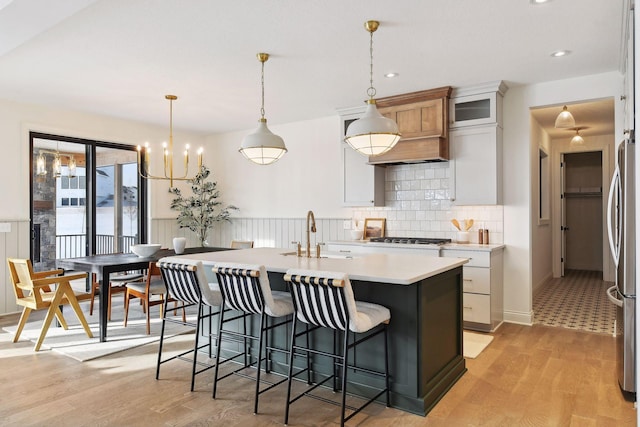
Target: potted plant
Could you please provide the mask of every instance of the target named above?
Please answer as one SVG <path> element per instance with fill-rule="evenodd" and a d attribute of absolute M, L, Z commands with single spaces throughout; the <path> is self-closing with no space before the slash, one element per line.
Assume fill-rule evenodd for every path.
<path fill-rule="evenodd" d="M 179 188 L 170 188 L 169 192 L 177 196 L 172 200 L 170 208 L 179 212 L 177 222 L 180 228 L 187 228 L 196 234 L 201 246 L 208 246 L 207 238 L 209 231 L 217 221 L 230 221 L 230 211 L 239 209 L 236 206 L 230 205 L 223 207 L 220 199 L 220 193 L 215 182 L 206 182 L 211 172 L 206 166 L 202 166 L 199 172 L 189 181 L 193 195 L 189 197 L 184 196 Z"/>

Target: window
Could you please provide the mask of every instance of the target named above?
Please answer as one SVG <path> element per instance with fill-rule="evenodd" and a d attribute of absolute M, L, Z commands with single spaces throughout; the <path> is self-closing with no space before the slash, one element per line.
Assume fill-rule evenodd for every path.
<path fill-rule="evenodd" d="M 129 252 L 131 245 L 147 239 L 146 211 L 146 181 L 139 178 L 137 171 L 137 152 L 134 146 L 30 132 L 31 167 L 31 221 L 33 229 L 41 228 L 41 235 L 55 236 L 55 239 L 34 239 L 31 246 L 32 254 L 44 254 L 36 267 L 42 269 L 54 269 L 56 258 L 65 258 L 96 254 L 118 252 Z M 61 176 L 55 177 L 52 172 L 52 162 L 58 152 L 62 160 Z M 40 154 L 46 158 L 46 174 L 38 173 L 36 166 Z M 76 161 L 76 176 L 69 178 L 68 161 L 72 156 Z M 54 199 L 53 206 L 38 202 Z"/>

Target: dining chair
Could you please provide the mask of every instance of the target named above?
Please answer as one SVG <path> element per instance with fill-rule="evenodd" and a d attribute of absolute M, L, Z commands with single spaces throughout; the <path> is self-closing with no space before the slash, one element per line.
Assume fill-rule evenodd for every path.
<path fill-rule="evenodd" d="M 125 300 L 124 326 L 126 327 L 128 322 L 128 316 L 130 301 L 138 297 L 142 303 L 143 311 L 146 315 L 146 333 L 150 336 L 150 307 L 160 305 L 160 318 L 163 319 L 163 311 L 164 301 L 167 290 L 162 277 L 160 269 L 155 261 L 150 263 L 143 281 L 138 281 L 126 283 L 125 288 L 126 289 Z M 182 312 L 183 322 L 186 322 L 186 315 L 183 307 Z M 177 307 L 177 301 L 171 298 L 171 299 Z M 152 298 L 157 295 L 159 298 Z"/>
<path fill-rule="evenodd" d="M 140 282 L 144 279 L 144 275 L 141 273 L 128 273 L 124 274 L 114 274 L 110 276 L 107 299 L 108 303 L 108 319 L 110 322 L 111 318 L 112 296 L 115 294 L 126 293 L 127 289 L 126 284 L 132 282 Z M 93 315 L 94 304 L 95 296 L 99 294 L 100 290 L 100 283 L 95 273 L 93 273 L 92 278 L 91 297 L 89 315 Z M 126 306 L 126 298 L 124 303 Z"/>
<path fill-rule="evenodd" d="M 230 246 L 233 249 L 242 249 L 253 248 L 254 246 L 254 241 L 240 240 L 232 240 Z"/>
<path fill-rule="evenodd" d="M 196 375 L 211 369 L 213 365 L 197 361 L 198 352 L 204 349 L 208 350 L 210 359 L 212 355 L 212 338 L 216 338 L 213 334 L 212 318 L 222 312 L 222 296 L 217 283 L 209 283 L 205 274 L 203 262 L 176 257 L 166 257 L 159 260 L 157 264 L 160 269 L 167 291 L 167 296 L 164 300 L 163 316 L 156 371 L 156 379 L 159 379 L 161 365 L 176 359 L 192 361 L 191 391 L 194 390 Z M 162 360 L 162 352 L 165 339 L 165 331 L 167 322 L 191 327 L 195 329 L 194 344 L 192 349 Z M 194 322 L 184 318 L 167 317 L 168 304 L 169 300 L 175 300 L 178 304 L 175 308 L 184 310 L 190 307 L 197 307 L 197 317 Z M 207 342 L 199 346 L 198 342 L 205 320 L 209 321 L 209 328 L 206 332 Z M 188 360 L 185 356 L 193 352 L 193 358 Z M 197 366 L 202 366 L 201 370 L 196 370 Z M 206 314 L 204 308 L 209 308 Z"/>
<path fill-rule="evenodd" d="M 258 413 L 259 395 L 286 381 L 286 376 L 280 380 L 260 390 L 261 382 L 261 365 L 264 360 L 265 372 L 270 373 L 271 357 L 271 351 L 278 351 L 288 353 L 287 349 L 280 349 L 269 346 L 268 332 L 274 329 L 291 323 L 291 315 L 293 311 L 293 304 L 290 295 L 285 291 L 275 291 L 271 288 L 265 267 L 261 265 L 253 265 L 229 263 L 215 263 L 213 270 L 216 275 L 222 295 L 222 300 L 224 308 L 241 313 L 229 318 L 225 318 L 226 310 L 222 311 L 219 318 L 217 350 L 213 389 L 213 398 L 216 398 L 218 381 L 234 374 L 247 377 L 239 372 L 255 365 L 251 362 L 250 348 L 247 344 L 247 340 L 258 341 L 256 360 L 255 364 L 256 369 L 254 401 L 254 413 Z M 222 360 L 221 355 L 222 343 L 225 337 L 237 342 L 242 341 L 243 351 Z M 225 363 L 233 361 L 240 357 L 244 357 L 244 362 L 240 367 L 220 377 L 218 368 Z M 247 320 L 255 315 L 259 316 L 258 336 L 247 333 Z M 228 324 L 237 325 L 238 320 L 242 321 L 243 328 L 242 332 L 234 328 L 224 328 Z M 269 323 L 268 318 L 275 319 L 286 318 L 282 321 Z M 262 357 L 263 346 L 265 351 L 265 358 Z"/>
<path fill-rule="evenodd" d="M 288 424 L 290 404 L 305 396 L 341 407 L 341 426 L 364 408 L 384 394 L 386 395 L 386 407 L 390 405 L 389 396 L 388 351 L 387 326 L 391 318 L 389 309 L 380 305 L 356 300 L 348 276 L 343 273 L 296 269 L 289 269 L 284 277 L 292 295 L 295 312 L 291 335 L 289 361 L 287 399 L 285 411 L 284 425 Z M 361 375 L 371 375 L 383 378 L 385 386 L 374 395 L 369 394 L 365 397 L 366 401 L 358 407 L 346 406 L 347 382 L 348 371 L 357 372 Z M 356 359 L 354 355 L 352 364 L 348 364 L 348 357 L 351 350 L 354 354 L 357 346 L 382 333 L 384 340 L 384 373 L 368 368 L 356 366 Z M 320 381 L 310 384 L 309 361 L 306 367 L 293 374 L 293 360 L 297 351 L 308 358 L 310 354 L 331 358 L 333 362 L 333 373 Z M 333 330 L 335 344 L 338 335 L 342 334 L 342 349 L 337 349 L 332 353 L 313 347 L 314 340 L 309 338 L 312 333 L 323 328 Z M 333 379 L 333 392 L 341 391 L 341 401 L 337 402 L 311 393 L 314 389 Z M 303 372 L 307 372 L 307 381 L 308 385 L 303 392 L 292 398 L 291 393 L 292 379 Z M 296 332 L 298 321 L 308 326 L 304 331 Z M 297 345 L 297 339 L 305 336 L 305 345 Z M 368 388 L 361 383 L 353 389 L 363 390 Z M 318 378 L 322 375 L 314 370 L 314 377 Z M 345 417 L 347 408 L 353 411 Z M 355 337 L 349 340 L 350 330 Z M 362 354 L 359 358 L 366 359 L 366 354 Z"/>
<path fill-rule="evenodd" d="M 39 272 L 34 272 L 30 259 L 21 259 L 9 258 L 7 259 L 17 305 L 22 306 L 23 310 L 18 325 L 13 341 L 14 343 L 18 341 L 29 316 L 33 310 L 48 309 L 38 339 L 33 350 L 39 351 L 54 316 L 56 317 L 62 327 L 67 330 L 68 326 L 60 307 L 67 304 L 71 306 L 88 337 L 93 338 L 92 333 L 87 323 L 78 301 L 88 299 L 90 294 L 76 294 L 73 290 L 70 283 L 72 280 L 83 279 L 87 278 L 87 273 L 79 273 L 64 275 L 62 269 Z M 55 285 L 55 291 L 51 287 Z"/>

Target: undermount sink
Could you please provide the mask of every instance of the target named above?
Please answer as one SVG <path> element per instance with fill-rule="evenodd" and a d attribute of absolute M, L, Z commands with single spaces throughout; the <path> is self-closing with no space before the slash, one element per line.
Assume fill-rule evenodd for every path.
<path fill-rule="evenodd" d="M 320 258 L 335 259 L 351 259 L 355 258 L 353 255 L 349 254 L 345 254 L 325 253 L 321 253 Z M 297 256 L 297 252 L 295 251 L 291 251 L 293 252 L 285 252 L 280 254 L 280 255 L 287 256 Z M 306 258 L 305 251 L 302 251 L 302 258 Z M 314 254 L 311 258 L 316 258 Z"/>

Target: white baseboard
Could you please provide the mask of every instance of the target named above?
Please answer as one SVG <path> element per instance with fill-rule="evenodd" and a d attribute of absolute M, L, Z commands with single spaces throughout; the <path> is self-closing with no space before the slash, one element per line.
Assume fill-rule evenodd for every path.
<path fill-rule="evenodd" d="M 534 319 L 534 315 L 533 311 L 527 312 L 518 312 L 504 311 L 504 322 L 532 326 Z"/>

